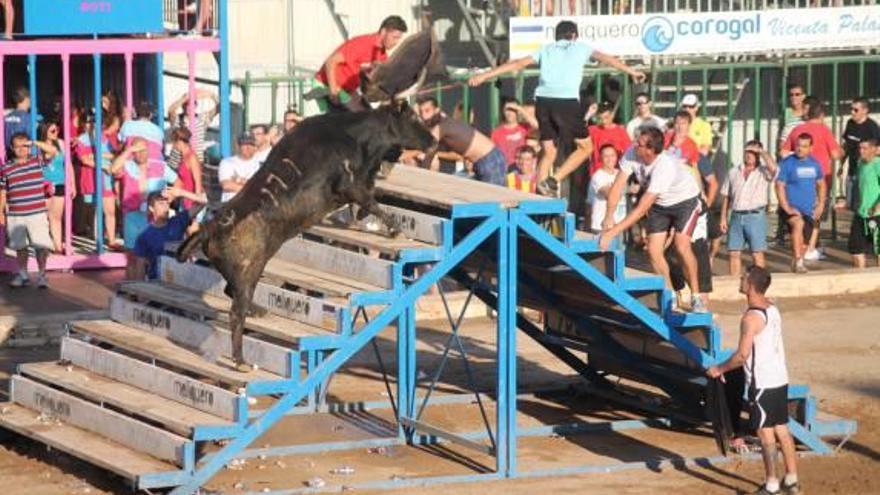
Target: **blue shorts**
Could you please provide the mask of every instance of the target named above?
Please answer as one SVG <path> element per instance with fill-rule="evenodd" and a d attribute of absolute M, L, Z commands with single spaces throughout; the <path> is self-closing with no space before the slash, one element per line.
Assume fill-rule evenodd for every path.
<path fill-rule="evenodd" d="M 755 210 L 751 210 L 747 212 L 733 212 L 730 219 L 728 233 L 728 251 L 742 251 L 747 243 L 751 252 L 761 252 L 766 251 L 767 247 L 766 233 L 767 229 L 766 211 L 763 208 Z"/>
<path fill-rule="evenodd" d="M 138 237 L 149 227 L 149 224 L 147 214 L 139 211 L 133 211 L 125 213 L 123 220 L 123 235 L 125 248 L 129 250 L 133 250 Z"/>
<path fill-rule="evenodd" d="M 501 186 L 506 186 L 506 174 L 508 165 L 502 152 L 496 147 L 485 156 L 474 163 L 473 166 L 475 177 L 478 181 L 494 184 Z"/>

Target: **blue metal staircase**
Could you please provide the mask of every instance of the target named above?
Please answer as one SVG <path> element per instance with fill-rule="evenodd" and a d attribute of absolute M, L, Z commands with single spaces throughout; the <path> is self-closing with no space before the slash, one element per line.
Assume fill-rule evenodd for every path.
<path fill-rule="evenodd" d="M 725 356 L 712 315 L 672 312 L 671 295 L 659 277 L 629 274 L 619 245 L 603 254 L 593 237 L 577 231 L 562 202 L 408 168 L 399 168 L 377 188 L 380 201 L 399 219 L 406 239 L 389 239 L 366 224 L 354 227 L 330 223 L 313 228 L 287 243 L 269 264 L 255 293 L 255 303 L 269 310 L 266 316 L 247 318 L 244 356 L 259 369 L 245 375 L 230 368 L 227 322 L 229 306 L 219 274 L 200 262 L 181 264 L 168 257 L 162 259 L 160 283 L 124 282 L 110 302 L 110 320 L 72 323 L 57 363 L 23 364 L 12 381 L 11 402 L 0 408 L 0 425 L 121 475 L 137 489 L 172 488 L 172 494 L 192 494 L 243 453 L 249 445 L 289 414 L 315 412 L 322 406 L 330 378 L 358 352 L 372 345 L 384 375 L 386 370 L 374 338 L 393 324 L 397 331 L 396 391 L 385 381 L 398 422 L 398 442 L 448 441 L 494 456 L 496 478 L 529 475 L 517 467 L 517 437 L 540 433 L 517 429 L 517 327 L 585 378 L 585 391 L 607 400 L 697 425 L 706 422 L 702 404 L 703 369 Z M 495 416 L 492 422 L 476 395 L 487 433 L 469 436 L 447 431 L 422 419 L 443 364 L 420 399 L 417 395 L 416 337 L 416 302 L 433 286 L 448 276 L 497 311 Z M 792 420 L 795 437 L 814 451 L 828 452 L 821 435 L 847 436 L 854 432 L 854 423 L 818 421 L 814 401 L 804 387 L 794 387 L 791 394 L 799 412 Z M 617 377 L 654 388 L 664 399 L 659 407 L 640 400 L 618 384 Z M 467 357 L 458 335 L 461 319 L 449 313 L 452 330 L 442 361 L 454 345 Z M 545 317 L 541 327 L 524 316 L 522 308 L 537 308 Z M 199 444 L 223 440 L 223 446 L 204 456 Z"/>

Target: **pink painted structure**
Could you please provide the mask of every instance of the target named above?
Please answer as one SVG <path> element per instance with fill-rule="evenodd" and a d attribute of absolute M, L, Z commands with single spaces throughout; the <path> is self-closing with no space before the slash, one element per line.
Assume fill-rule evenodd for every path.
<path fill-rule="evenodd" d="M 71 123 L 70 56 L 124 55 L 125 64 L 125 106 L 130 116 L 134 105 L 133 62 L 135 55 L 153 55 L 167 53 L 186 53 L 188 58 L 189 78 L 189 93 L 188 120 L 193 123 L 195 118 L 195 78 L 196 56 L 198 52 L 221 52 L 221 83 L 225 80 L 227 84 L 221 84 L 221 145 L 224 156 L 229 153 L 228 128 L 228 82 L 227 57 L 221 50 L 221 38 L 185 38 L 46 39 L 13 41 L 0 41 L 0 95 L 5 95 L 4 80 L 4 64 L 6 56 L 28 56 L 31 62 L 35 56 L 59 56 L 62 64 L 62 84 L 65 169 L 66 191 L 74 191 L 75 187 L 71 151 L 71 142 L 74 138 Z M 72 198 L 67 194 L 64 209 L 64 255 L 49 255 L 48 270 L 61 270 L 124 267 L 126 262 L 124 253 L 103 252 L 103 239 L 97 239 L 98 252 L 93 254 L 74 254 L 72 242 Z M 17 270 L 16 260 L 5 255 L 5 230 L 0 226 L 0 272 Z M 6 157 L 5 139 L 0 138 L 0 156 Z M 4 136 L 4 121 L 0 117 L 0 136 Z M 36 270 L 36 261 L 30 258 L 31 269 Z M 96 231 L 96 237 L 102 237 L 100 226 Z M 164 115 L 163 108 L 157 108 L 157 114 Z M 101 217 L 100 205 L 94 215 Z M 100 99 L 94 103 L 96 108 L 100 108 Z M 101 181 L 101 173 L 96 173 L 97 181 Z M 96 204 L 100 204 L 100 196 L 96 194 Z M 98 218 L 99 226 L 104 219 Z"/>

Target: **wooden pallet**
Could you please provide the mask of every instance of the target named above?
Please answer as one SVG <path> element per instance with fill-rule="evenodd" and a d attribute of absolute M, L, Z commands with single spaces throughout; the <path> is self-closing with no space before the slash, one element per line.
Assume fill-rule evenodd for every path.
<path fill-rule="evenodd" d="M 46 422 L 40 413 L 14 403 L 1 403 L 0 408 L 0 426 L 53 448 L 67 453 L 82 460 L 116 474 L 128 480 L 133 486 L 137 486 L 137 480 L 146 475 L 174 471 L 178 469 L 174 464 L 162 461 L 151 456 L 125 446 L 99 435 L 66 423 Z"/>
<path fill-rule="evenodd" d="M 247 373 L 242 373 L 235 370 L 227 363 L 218 363 L 208 362 L 199 354 L 184 348 L 165 338 L 159 337 L 109 320 L 92 320 L 72 323 L 71 330 L 77 333 L 86 335 L 95 340 L 107 343 L 143 357 L 155 360 L 231 387 L 243 387 L 248 383 L 254 381 L 270 381 L 283 380 L 281 376 L 260 369 Z"/>

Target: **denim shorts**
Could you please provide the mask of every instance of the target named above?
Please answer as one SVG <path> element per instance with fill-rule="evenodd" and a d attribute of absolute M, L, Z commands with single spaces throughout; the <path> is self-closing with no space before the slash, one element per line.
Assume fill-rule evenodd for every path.
<path fill-rule="evenodd" d="M 475 178 L 480 181 L 501 186 L 506 186 L 506 173 L 508 165 L 502 152 L 496 147 L 482 158 L 473 163 Z"/>
<path fill-rule="evenodd" d="M 740 251 L 744 249 L 747 243 L 751 252 L 761 252 L 766 251 L 767 247 L 766 233 L 767 227 L 766 213 L 762 208 L 758 211 L 740 212 L 733 212 L 730 219 L 728 233 L 728 249 L 731 251 Z"/>

